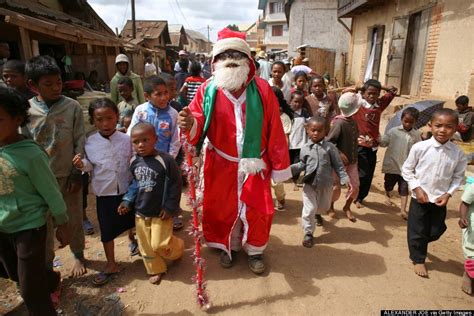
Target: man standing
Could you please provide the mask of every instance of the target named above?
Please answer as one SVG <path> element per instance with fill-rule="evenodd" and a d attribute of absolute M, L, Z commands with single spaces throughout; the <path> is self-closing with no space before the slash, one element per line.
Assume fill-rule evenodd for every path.
<path fill-rule="evenodd" d="M 260 51 L 258 54 L 258 61 L 257 61 L 260 65 L 260 78 L 261 78 L 267 81 L 270 79 L 271 69 L 271 63 L 266 59 L 266 55 L 264 51 Z"/>
<path fill-rule="evenodd" d="M 180 58 L 176 62 L 174 66 L 174 72 L 177 73 L 181 71 L 182 70 L 180 64 L 181 63 L 184 61 L 188 61 L 188 65 L 189 63 L 189 58 L 188 53 L 184 50 L 180 50 L 178 54 L 178 58 Z M 188 71 L 188 69 L 185 69 L 185 71 Z"/>
<path fill-rule="evenodd" d="M 208 245 L 222 250 L 219 263 L 226 268 L 232 267 L 237 252 L 243 247 L 249 256 L 248 263 L 251 270 L 257 274 L 264 273 L 263 252 L 267 245 L 274 211 L 270 187 L 271 178 L 276 182 L 281 182 L 291 177 L 287 145 L 280 118 L 278 102 L 267 81 L 255 76 L 255 65 L 251 58 L 250 49 L 245 40 L 245 34 L 225 28 L 218 33 L 218 40 L 214 46 L 212 63 L 214 78 L 201 85 L 189 107 L 180 112 L 178 120 L 181 128 L 189 133 L 190 142 L 200 150 L 205 138 L 209 141 L 205 156 L 204 173 L 203 232 Z"/>

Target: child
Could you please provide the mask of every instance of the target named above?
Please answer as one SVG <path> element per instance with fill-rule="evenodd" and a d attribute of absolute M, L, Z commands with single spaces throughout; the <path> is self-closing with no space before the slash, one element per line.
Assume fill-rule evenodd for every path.
<path fill-rule="evenodd" d="M 335 144 L 340 154 L 341 159 L 344 165 L 346 173 L 348 174 L 350 184 L 350 188 L 347 192 L 346 197 L 346 201 L 343 210 L 346 216 L 351 221 L 355 223 L 356 219 L 351 210 L 351 205 L 357 196 L 359 189 L 359 178 L 357 165 L 358 145 L 358 136 L 359 134 L 356 122 L 353 120 L 353 116 L 359 111 L 361 103 L 361 98 L 359 94 L 348 92 L 341 96 L 338 103 L 341 114 L 335 117 L 330 130 L 326 139 Z M 328 215 L 333 218 L 337 218 L 334 208 L 334 202 L 339 199 L 341 192 L 340 180 L 335 173 L 334 175 L 333 194 L 331 206 Z"/>
<path fill-rule="evenodd" d="M 192 62 L 190 69 L 191 76 L 186 78 L 184 83 L 180 91 L 180 95 L 185 99 L 186 105 L 190 103 L 194 97 L 199 87 L 202 83 L 207 80 L 200 76 L 201 70 L 201 65 L 197 62 Z"/>
<path fill-rule="evenodd" d="M 468 177 L 464 192 L 461 199 L 459 225 L 462 230 L 463 239 L 462 244 L 465 260 L 464 266 L 465 270 L 463 276 L 462 289 L 465 293 L 470 295 L 473 293 L 474 275 L 474 234 L 473 230 L 474 220 L 474 178 Z"/>
<path fill-rule="evenodd" d="M 308 91 L 307 87 L 308 77 L 306 73 L 302 71 L 299 71 L 294 77 L 294 81 L 295 85 L 296 86 L 291 88 L 291 93 L 292 93 L 297 90 L 303 92 L 305 97 L 309 96 L 308 95 Z"/>
<path fill-rule="evenodd" d="M 407 108 L 403 110 L 401 117 L 402 125 L 391 129 L 381 138 L 380 147 L 387 147 L 384 158 L 382 168 L 382 173 L 384 173 L 384 184 L 387 205 L 392 205 L 391 196 L 391 192 L 396 184 L 398 184 L 398 190 L 401 201 L 400 216 L 407 221 L 408 215 L 406 210 L 408 195 L 408 185 L 401 175 L 402 165 L 406 160 L 412 146 L 416 143 L 422 140 L 420 131 L 413 128 L 419 116 L 419 111 L 414 108 Z"/>
<path fill-rule="evenodd" d="M 288 85 L 287 82 L 283 81 L 282 78 L 286 71 L 286 69 L 284 63 L 280 61 L 277 61 L 272 64 L 271 69 L 271 77 L 268 81 L 271 87 L 272 86 L 277 86 L 282 92 L 287 103 L 290 103 L 292 94 L 291 93 L 291 85 Z"/>
<path fill-rule="evenodd" d="M 376 164 L 378 140 L 380 136 L 379 129 L 381 114 L 385 110 L 396 95 L 397 89 L 393 86 L 388 88 L 382 87 L 379 81 L 372 79 L 367 80 L 362 88 L 356 88 L 353 92 L 361 90 L 364 101 L 360 109 L 354 117 L 359 129 L 359 145 L 358 162 L 360 185 L 359 194 L 356 200 L 356 205 L 359 209 L 363 207 L 363 201 L 368 194 L 370 189 Z M 379 99 L 381 90 L 388 91 Z"/>
<path fill-rule="evenodd" d="M 177 91 L 180 91 L 184 83 L 186 78 L 190 75 L 188 71 L 189 64 L 189 60 L 185 59 L 184 60 L 180 60 L 178 64 L 179 66 L 179 71 L 175 74 L 176 86 Z"/>
<path fill-rule="evenodd" d="M 133 112 L 139 104 L 135 98 L 134 100 L 133 93 L 133 81 L 128 77 L 122 77 L 117 81 L 118 89 L 119 93 L 122 99 L 117 105 L 121 119 L 123 116 L 125 111 L 130 110 Z"/>
<path fill-rule="evenodd" d="M 83 154 L 85 133 L 84 132 L 83 111 L 77 101 L 61 95 L 62 88 L 61 71 L 52 57 L 46 56 L 37 56 L 28 61 L 25 68 L 29 85 L 38 91 L 39 95 L 29 100 L 30 106 L 30 121 L 23 130 L 25 134 L 29 136 L 44 148 L 50 158 L 50 166 L 58 182 L 62 194 L 67 207 L 69 220 L 69 227 L 71 235 L 70 249 L 74 256 L 74 265 L 70 276 L 76 277 L 86 273 L 84 254 L 85 239 L 82 224 L 83 219 L 82 196 L 82 181 L 81 172 L 73 167 L 72 160 L 76 154 Z M 48 224 L 47 253 L 46 258 L 48 267 L 52 269 L 54 256 L 52 233 L 53 228 L 51 220 Z"/>
<path fill-rule="evenodd" d="M 151 283 L 158 285 L 167 269 L 165 260 L 176 260 L 182 256 L 184 247 L 184 241 L 173 235 L 173 225 L 172 216 L 176 214 L 179 209 L 181 190 L 181 183 L 177 164 L 171 156 L 154 148 L 157 138 L 153 125 L 146 123 L 139 123 L 131 129 L 131 136 L 133 147 L 137 154 L 131 163 L 130 169 L 133 175 L 134 180 L 118 209 L 121 214 L 128 213 L 133 202 L 136 215 L 136 230 L 140 251 Z"/>
<path fill-rule="evenodd" d="M 93 284 L 99 286 L 107 283 L 110 277 L 120 271 L 115 259 L 114 252 L 114 239 L 124 232 L 134 227 L 134 216 L 132 212 L 125 214 L 118 214 L 117 210 L 128 188 L 131 178 L 128 167 L 132 154 L 131 142 L 129 136 L 116 130 L 119 114 L 117 106 L 110 100 L 106 98 L 100 98 L 92 101 L 89 107 L 90 122 L 97 128 L 98 132 L 88 137 L 85 146 L 85 157 L 81 159 L 79 154 L 74 157 L 73 162 L 76 168 L 84 172 L 91 172 L 92 188 L 96 198 L 97 217 L 99 222 L 101 237 L 107 262 L 105 269 L 93 278 Z M 132 246 L 136 249 L 136 243 L 132 233 L 128 235 Z"/>
<path fill-rule="evenodd" d="M 169 106 L 169 95 L 167 86 L 164 80 L 157 76 L 151 76 L 145 80 L 144 87 L 145 98 L 149 101 L 137 107 L 133 115 L 128 134 L 130 135 L 130 129 L 139 122 L 147 122 L 153 125 L 157 134 L 157 141 L 154 147 L 158 150 L 168 153 L 176 158 L 180 148 L 177 120 L 178 113 L 176 110 Z"/>
<path fill-rule="evenodd" d="M 304 94 L 300 91 L 296 91 L 291 94 L 291 99 L 290 106 L 293 111 L 294 115 L 293 123 L 291 127 L 291 131 L 289 135 L 289 148 L 290 162 L 294 164 L 299 162 L 300 152 L 301 149 L 307 141 L 307 134 L 305 131 L 305 125 L 306 119 L 310 117 L 309 113 L 307 111 L 303 106 L 304 100 Z M 297 180 L 298 182 L 299 175 L 293 175 L 294 191 L 298 191 Z"/>
<path fill-rule="evenodd" d="M 0 268 L 5 270 L 8 277 L 18 283 L 20 292 L 30 315 L 57 315 L 50 296 L 59 286 L 60 280 L 59 274 L 51 269 L 47 269 L 45 264 L 46 242 L 46 217 L 47 211 L 51 213 L 57 226 L 56 237 L 60 243 L 60 247 L 66 246 L 69 240 L 68 219 L 66 206 L 63 200 L 56 180 L 49 166 L 48 158 L 44 150 L 33 141 L 25 139 L 18 132 L 19 127 L 24 125 L 28 119 L 28 102 L 16 91 L 10 88 L 0 87 L 0 171 L 2 184 L 0 188 Z"/>
<path fill-rule="evenodd" d="M 408 218 L 407 236 L 410 258 L 414 264 L 415 273 L 422 277 L 428 277 L 428 273 L 425 265 L 428 243 L 439 239 L 446 229 L 445 221 L 446 215 L 446 206 L 449 199 L 461 184 L 463 179 L 466 166 L 466 159 L 461 149 L 450 140 L 456 131 L 458 124 L 458 117 L 455 111 L 448 109 L 440 109 L 434 113 L 429 125 L 433 136 L 430 139 L 414 144 L 402 168 L 402 175 L 412 191 L 412 197 L 409 209 Z"/>
<path fill-rule="evenodd" d="M 146 102 L 143 92 L 142 82 L 140 76 L 131 71 L 130 66 L 130 62 L 128 58 L 125 54 L 118 54 L 115 60 L 115 64 L 117 69 L 116 73 L 110 82 L 111 100 L 117 105 L 120 101 L 118 86 L 118 81 L 123 77 L 127 77 L 131 79 L 133 83 L 133 91 L 132 95 L 134 100 L 135 100 L 140 104 Z"/>
<path fill-rule="evenodd" d="M 469 108 L 469 99 L 466 95 L 462 95 L 457 98 L 455 102 L 459 117 L 459 124 L 457 130 L 460 134 L 463 142 L 470 142 L 473 138 L 474 131 L 473 127 L 474 123 L 474 113 L 471 106 Z"/>
<path fill-rule="evenodd" d="M 293 113 L 291 109 L 284 99 L 283 94 L 279 88 L 274 86 L 272 89 L 278 99 L 280 111 L 280 116 L 283 127 L 284 132 L 288 142 L 288 138 L 291 131 Z M 276 198 L 276 209 L 283 212 L 285 205 L 285 196 L 286 196 L 283 183 L 276 183 L 272 182 L 272 186 L 274 190 Z"/>
<path fill-rule="evenodd" d="M 19 60 L 9 60 L 4 64 L 2 72 L 3 79 L 7 86 L 11 87 L 15 89 L 20 92 L 20 94 L 27 100 L 28 100 L 37 95 L 27 86 L 27 80 L 25 74 L 25 63 Z"/>
<path fill-rule="evenodd" d="M 120 124 L 122 126 L 122 130 L 119 130 L 125 133 L 127 133 L 131 123 L 134 111 L 128 110 L 126 111 L 125 111 L 121 119 Z"/>
<path fill-rule="evenodd" d="M 309 106 L 310 114 L 313 116 L 318 115 L 322 116 L 326 118 L 328 123 L 336 116 L 340 114 L 336 99 L 328 95 L 326 91 L 326 87 L 324 79 L 320 76 L 313 76 L 310 82 L 310 90 L 311 94 L 305 98 Z"/>
<path fill-rule="evenodd" d="M 304 233 L 303 246 L 309 248 L 313 246 L 313 235 L 315 228 L 315 213 L 320 214 L 321 211 L 326 211 L 330 208 L 332 192 L 332 184 L 333 182 L 332 169 L 339 175 L 341 185 L 349 184 L 349 178 L 345 171 L 337 149 L 333 144 L 324 140 L 326 133 L 326 119 L 317 115 L 308 120 L 306 124 L 306 129 L 310 142 L 306 143 L 301 150 L 299 163 L 291 165 L 291 170 L 293 175 L 298 176 L 304 169 L 305 173 L 303 180 L 304 184 L 303 191 L 303 199 L 302 222 Z"/>

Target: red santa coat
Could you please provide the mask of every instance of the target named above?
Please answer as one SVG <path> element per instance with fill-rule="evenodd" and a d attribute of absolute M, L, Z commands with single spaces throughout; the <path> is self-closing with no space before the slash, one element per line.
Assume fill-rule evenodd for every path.
<path fill-rule="evenodd" d="M 205 240 L 209 246 L 225 250 L 230 254 L 230 243 L 232 231 L 239 218 L 242 220 L 243 226 L 242 246 L 250 245 L 254 250 L 264 249 L 268 241 L 274 210 L 271 192 L 271 177 L 278 183 L 291 177 L 287 143 L 281 122 L 278 101 L 266 80 L 255 78 L 256 84 L 261 97 L 264 116 L 261 146 L 262 158 L 265 163 L 266 167 L 261 174 L 250 175 L 246 176 L 238 172 L 238 162 L 242 149 L 245 125 L 246 91 L 237 100 L 230 93 L 219 88 L 216 97 L 214 110 L 207 134 L 209 145 L 206 151 L 206 157 L 204 167 L 204 194 L 202 223 Z M 196 144 L 201 137 L 205 119 L 202 106 L 205 92 L 208 82 L 201 85 L 195 97 L 189 107 L 197 123 L 191 132 L 191 143 Z"/>

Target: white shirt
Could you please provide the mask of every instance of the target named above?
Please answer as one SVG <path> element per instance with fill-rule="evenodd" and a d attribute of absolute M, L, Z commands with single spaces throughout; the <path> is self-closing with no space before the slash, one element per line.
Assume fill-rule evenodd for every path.
<path fill-rule="evenodd" d="M 96 196 L 105 196 L 120 195 L 126 193 L 130 183 L 132 176 L 129 170 L 129 165 L 132 155 L 132 149 L 130 137 L 126 134 L 116 130 L 109 138 L 102 137 L 98 131 L 86 139 L 85 150 L 86 157 L 81 160 L 84 164 L 83 172 L 91 172 L 91 181 L 93 191 Z"/>
<path fill-rule="evenodd" d="M 462 150 L 456 145 L 449 141 L 444 144 L 439 143 L 432 136 L 430 139 L 414 144 L 402 168 L 402 176 L 408 183 L 411 191 L 420 186 L 427 194 L 430 202 L 434 203 L 436 199 L 446 193 L 453 195 L 455 191 L 461 184 L 463 180 L 465 170 L 467 165 L 466 158 Z M 416 197 L 413 191 L 411 196 Z"/>
<path fill-rule="evenodd" d="M 277 86 L 282 91 L 284 98 L 288 104 L 291 102 L 291 85 L 289 84 L 287 84 L 287 82 L 282 80 L 283 86 L 282 88 L 281 88 Z M 273 77 L 268 80 L 270 86 L 276 86 L 273 81 Z"/>
<path fill-rule="evenodd" d="M 302 111 L 301 109 L 294 112 L 294 118 L 289 136 L 289 149 L 301 149 L 308 140 L 306 131 L 305 126 L 306 118 L 302 116 Z"/>
<path fill-rule="evenodd" d="M 145 66 L 144 73 L 144 77 L 147 78 L 153 75 L 157 75 L 160 73 L 157 73 L 157 68 L 154 63 L 146 63 Z"/>

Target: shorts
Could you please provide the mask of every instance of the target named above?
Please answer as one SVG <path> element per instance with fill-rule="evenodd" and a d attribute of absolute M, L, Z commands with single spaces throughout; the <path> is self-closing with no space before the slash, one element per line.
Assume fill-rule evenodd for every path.
<path fill-rule="evenodd" d="M 397 174 L 391 174 L 387 173 L 384 177 L 384 190 L 388 192 L 393 190 L 396 184 L 398 184 L 398 192 L 400 196 L 408 196 L 409 192 L 408 183 L 404 180 L 402 176 Z"/>

